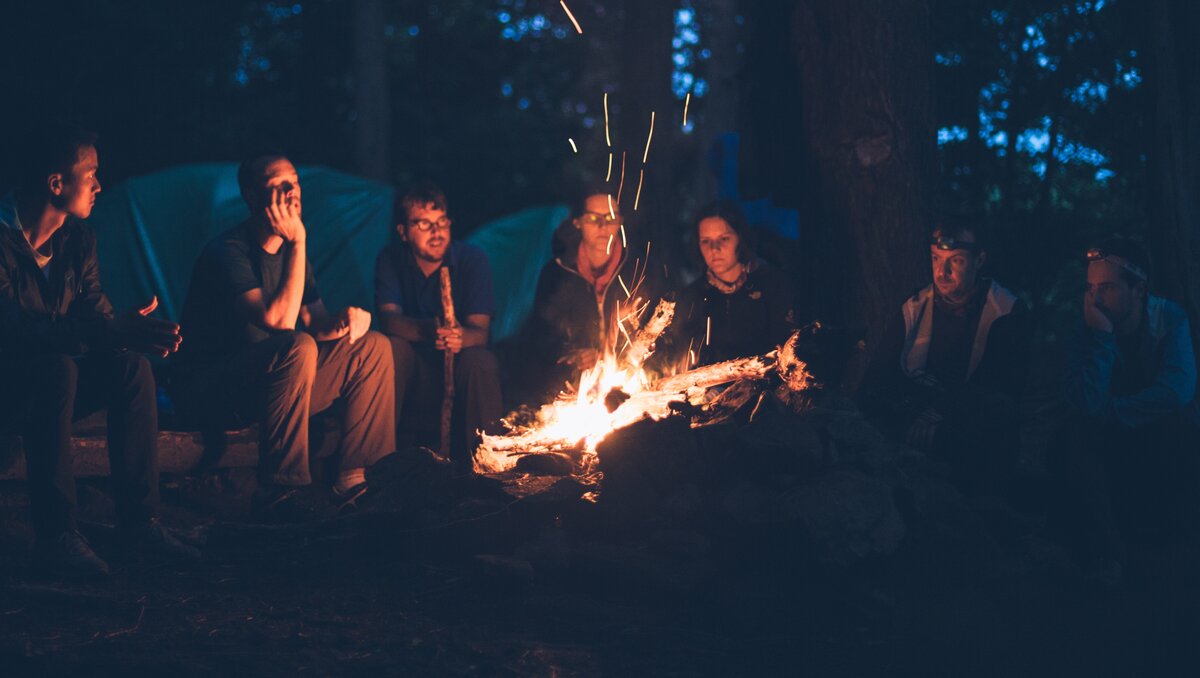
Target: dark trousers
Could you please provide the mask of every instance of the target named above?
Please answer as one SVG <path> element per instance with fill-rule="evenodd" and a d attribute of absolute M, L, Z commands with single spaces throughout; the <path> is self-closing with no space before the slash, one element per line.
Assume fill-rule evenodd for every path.
<path fill-rule="evenodd" d="M 139 354 L 122 352 L 87 355 L 79 358 L 58 354 L 3 356 L 0 362 L 0 430 L 21 434 L 24 443 L 34 528 L 41 538 L 74 528 L 76 493 L 70 443 L 72 422 L 102 409 L 107 409 L 107 443 L 118 522 L 128 527 L 149 520 L 158 502 L 157 417 L 155 380 L 148 360 Z"/>
<path fill-rule="evenodd" d="M 930 453 L 932 457 L 946 463 L 951 471 L 951 480 L 960 490 L 969 496 L 1003 497 L 1009 494 L 1020 454 L 1020 421 L 1015 404 L 1007 397 L 993 395 L 977 398 L 972 406 L 955 408 L 945 414 L 945 419 L 938 424 Z"/>
<path fill-rule="evenodd" d="M 1196 536 L 1200 482 L 1200 428 L 1179 413 L 1136 428 L 1124 427 L 1113 422 L 1078 416 L 1068 419 L 1056 444 L 1051 469 L 1060 489 L 1059 515 L 1078 551 L 1086 558 L 1108 558 L 1124 560 L 1131 542 L 1151 543 Z"/>
<path fill-rule="evenodd" d="M 178 388 L 177 405 L 184 415 L 202 426 L 227 426 L 232 421 L 257 422 L 260 427 L 259 483 L 295 486 L 310 484 L 309 451 L 309 418 L 341 400 L 345 405 L 339 463 L 341 469 L 365 468 L 395 450 L 393 363 L 387 339 L 377 332 L 369 332 L 352 345 L 347 338 L 318 343 L 306 332 L 284 332 L 246 347 L 226 361 L 189 378 Z"/>
<path fill-rule="evenodd" d="M 395 380 L 397 428 L 404 442 L 437 447 L 441 420 L 440 409 L 443 396 L 444 356 L 430 345 L 415 345 L 401 338 L 389 336 L 396 368 Z M 469 460 L 478 444 L 478 431 L 501 417 L 503 413 L 498 364 L 493 353 L 485 347 L 466 347 L 454 356 L 455 397 L 450 456 L 459 461 Z"/>

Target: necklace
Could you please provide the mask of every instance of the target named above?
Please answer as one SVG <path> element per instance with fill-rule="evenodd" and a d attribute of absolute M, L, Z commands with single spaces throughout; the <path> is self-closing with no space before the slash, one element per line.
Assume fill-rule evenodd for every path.
<path fill-rule="evenodd" d="M 711 269 L 707 269 L 707 279 L 710 285 L 711 285 L 723 294 L 731 294 L 739 290 L 744 284 L 747 278 L 748 266 L 743 265 L 739 276 L 732 282 L 727 282 L 721 279 L 713 273 Z"/>

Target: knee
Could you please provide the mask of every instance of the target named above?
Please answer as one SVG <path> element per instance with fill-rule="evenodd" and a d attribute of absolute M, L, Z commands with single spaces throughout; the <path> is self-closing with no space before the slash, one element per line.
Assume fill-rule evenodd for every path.
<path fill-rule="evenodd" d="M 358 352 L 362 357 L 364 364 L 373 370 L 382 369 L 390 371 L 394 365 L 393 350 L 387 337 L 379 332 L 369 331 L 356 342 Z"/>
<path fill-rule="evenodd" d="M 467 381 L 481 379 L 497 379 L 499 372 L 498 362 L 494 354 L 485 347 L 478 346 L 464 349 L 455 357 L 457 378 L 461 381 Z"/>
<path fill-rule="evenodd" d="M 281 369 L 305 373 L 315 374 L 318 351 L 315 339 L 307 333 L 297 331 L 280 334 L 268 340 L 275 344 L 276 365 Z"/>
<path fill-rule="evenodd" d="M 118 353 L 114 358 L 115 365 L 123 383 L 131 385 L 154 385 L 154 379 L 152 367 L 147 357 L 139 353 L 130 352 Z"/>

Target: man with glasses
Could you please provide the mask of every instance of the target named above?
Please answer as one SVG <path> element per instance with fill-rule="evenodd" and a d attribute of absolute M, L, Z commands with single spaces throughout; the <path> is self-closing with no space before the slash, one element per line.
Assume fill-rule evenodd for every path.
<path fill-rule="evenodd" d="M 900 314 L 887 328 L 866 380 L 861 400 L 864 409 L 887 433 L 947 464 L 958 485 L 971 495 L 996 496 L 1005 493 L 1019 453 L 1018 407 L 1028 369 L 1030 330 L 1022 304 L 1013 293 L 980 273 L 988 257 L 977 225 L 947 224 L 934 229 L 929 242 L 933 281 L 903 303 Z"/>
<path fill-rule="evenodd" d="M 443 351 L 454 353 L 454 427 L 450 456 L 465 466 L 478 443 L 477 432 L 503 415 L 498 364 L 489 347 L 489 325 L 495 310 L 490 264 L 484 251 L 473 244 L 451 240 L 451 223 L 443 191 L 426 181 L 409 188 L 395 203 L 396 230 L 399 240 L 391 243 L 377 256 L 375 276 L 376 306 L 382 329 L 391 342 L 395 366 L 396 420 L 402 443 L 436 446 L 439 418 L 437 411 L 443 392 Z M 439 268 L 449 269 L 457 327 L 443 327 Z"/>
<path fill-rule="evenodd" d="M 395 449 L 392 359 L 385 337 L 370 330 L 371 314 L 354 306 L 331 312 L 323 303 L 307 250 L 307 226 L 303 220 L 300 182 L 295 166 L 284 155 L 272 154 L 249 158 L 237 169 L 239 187 L 250 217 L 209 241 L 195 265 L 181 319 L 188 339 L 178 357 L 174 394 L 180 413 L 205 429 L 258 422 L 260 438 L 259 486 L 253 507 L 260 517 L 275 522 L 291 522 L 332 515 L 335 509 L 352 508 L 367 489 L 364 470 Z M 337 474 L 330 493 L 313 490 L 309 461 L 309 418 L 340 401 L 342 427 Z"/>
<path fill-rule="evenodd" d="M 1066 390 L 1069 415 L 1061 444 L 1061 474 L 1088 568 L 1086 574 L 1105 584 L 1117 583 L 1122 573 L 1127 538 L 1171 537 L 1194 527 L 1197 453 L 1200 448 L 1200 411 L 1195 400 L 1197 373 L 1188 317 L 1179 305 L 1149 293 L 1149 261 L 1143 246 L 1127 238 L 1115 237 L 1086 252 L 1087 286 L 1083 301 L 1083 326 L 1068 348 Z"/>

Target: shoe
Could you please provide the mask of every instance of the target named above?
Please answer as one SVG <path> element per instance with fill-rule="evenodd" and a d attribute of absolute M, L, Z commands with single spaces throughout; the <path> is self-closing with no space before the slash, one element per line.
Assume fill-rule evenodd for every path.
<path fill-rule="evenodd" d="M 326 497 L 320 495 L 310 486 L 269 486 L 257 490 L 252 500 L 252 517 L 266 523 L 300 523 L 336 517 L 336 510 Z"/>
<path fill-rule="evenodd" d="M 339 513 L 347 513 L 355 511 L 360 508 L 359 502 L 368 492 L 368 484 L 364 482 L 355 485 L 344 491 L 340 491 L 336 488 L 331 488 L 330 497 L 330 501 Z"/>
<path fill-rule="evenodd" d="M 111 575 L 109 565 L 94 552 L 87 540 L 78 530 L 72 529 L 63 532 L 46 541 L 39 540 L 35 548 L 35 553 L 40 561 L 55 573 L 85 578 L 103 578 Z"/>
<path fill-rule="evenodd" d="M 147 556 L 158 557 L 174 560 L 196 560 L 200 558 L 200 551 L 193 546 L 183 543 L 168 530 L 161 525 L 157 519 L 152 519 L 147 522 L 127 529 L 123 529 L 121 537 L 126 547 Z"/>

